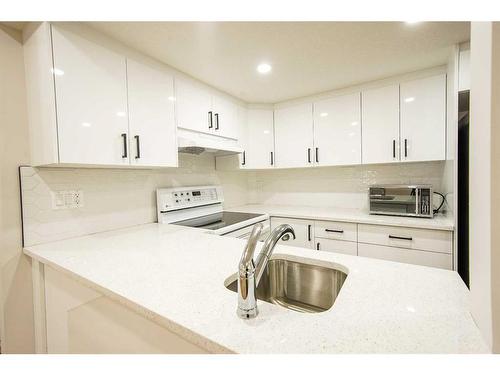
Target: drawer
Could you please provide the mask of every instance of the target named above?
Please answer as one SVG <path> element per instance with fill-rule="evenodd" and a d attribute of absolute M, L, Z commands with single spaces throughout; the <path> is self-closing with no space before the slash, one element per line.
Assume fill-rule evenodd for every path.
<path fill-rule="evenodd" d="M 423 229 L 401 227 L 359 224 L 358 227 L 358 242 L 411 249 L 423 250 L 451 254 L 452 252 L 452 232 L 448 231 L 431 230 Z"/>
<path fill-rule="evenodd" d="M 451 270 L 452 268 L 452 255 L 448 254 L 402 248 L 376 245 L 370 244 L 358 243 L 358 255 L 361 256 L 386 260 L 412 264 L 428 266 Z"/>
<path fill-rule="evenodd" d="M 315 221 L 315 237 L 348 241 L 357 241 L 357 224 L 353 223 L 338 222 L 330 221 Z"/>
<path fill-rule="evenodd" d="M 315 238 L 316 248 L 317 250 L 338 253 L 357 256 L 357 242 L 352 242 L 339 240 L 320 238 Z"/>

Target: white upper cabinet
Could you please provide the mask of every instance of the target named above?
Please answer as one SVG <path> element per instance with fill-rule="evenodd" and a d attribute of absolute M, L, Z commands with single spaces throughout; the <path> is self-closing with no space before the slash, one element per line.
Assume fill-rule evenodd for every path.
<path fill-rule="evenodd" d="M 214 95 L 212 100 L 213 120 L 213 130 L 214 134 L 225 137 L 234 139 L 238 139 L 238 109 L 236 104 L 222 96 Z"/>
<path fill-rule="evenodd" d="M 401 134 L 401 161 L 418 161 L 441 160 L 445 160 L 446 120 L 446 74 L 439 75 L 402 83 L 400 84 Z"/>
<path fill-rule="evenodd" d="M 400 153 L 399 150 L 399 84 L 368 90 L 362 92 L 362 164 L 381 163 L 387 163 L 398 162 Z"/>
<path fill-rule="evenodd" d="M 302 167 L 313 166 L 313 112 L 311 102 L 304 104 L 299 104 L 277 109 L 274 112 L 275 148 L 276 153 L 275 158 L 276 167 L 285 168 Z"/>
<path fill-rule="evenodd" d="M 314 163 L 319 166 L 357 164 L 361 164 L 361 110 L 360 93 L 338 96 L 328 99 L 320 101 L 314 103 Z"/>
<path fill-rule="evenodd" d="M 128 99 L 129 109 L 129 148 L 131 165 L 177 167 L 177 156 L 176 127 L 174 113 L 174 85 L 173 76 L 127 58 Z"/>
<path fill-rule="evenodd" d="M 273 109 L 249 109 L 247 112 L 247 128 L 246 141 L 244 145 L 244 153 L 240 156 L 241 168 L 246 169 L 265 169 L 274 167 L 274 138 Z"/>
<path fill-rule="evenodd" d="M 178 127 L 204 133 L 212 133 L 214 128 L 214 121 L 212 109 L 212 96 L 210 92 L 195 84 L 182 79 L 176 79 L 176 99 L 177 121 Z"/>
<path fill-rule="evenodd" d="M 239 134 L 238 113 L 238 105 L 221 95 L 216 95 L 211 91 L 195 83 L 182 79 L 176 79 L 176 93 L 177 121 L 178 127 L 198 132 L 206 133 L 233 139 L 237 139 Z"/>
<path fill-rule="evenodd" d="M 59 154 L 59 163 L 108 165 L 121 165 L 129 163 L 126 147 L 126 139 L 128 132 L 127 103 L 126 70 L 125 58 L 69 31 L 52 26 L 52 35 L 54 66 Z"/>

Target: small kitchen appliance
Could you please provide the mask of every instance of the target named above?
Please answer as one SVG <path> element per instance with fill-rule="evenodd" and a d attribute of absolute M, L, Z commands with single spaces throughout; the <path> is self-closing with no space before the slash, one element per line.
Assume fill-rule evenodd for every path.
<path fill-rule="evenodd" d="M 369 208 L 370 214 L 419 217 L 432 218 L 434 213 L 432 202 L 433 190 L 431 185 L 373 185 L 369 187 Z"/>

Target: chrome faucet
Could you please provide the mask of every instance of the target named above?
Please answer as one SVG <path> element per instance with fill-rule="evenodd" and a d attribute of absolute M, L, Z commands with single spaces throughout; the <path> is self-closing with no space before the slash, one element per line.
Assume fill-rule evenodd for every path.
<path fill-rule="evenodd" d="M 295 233 L 292 227 L 286 223 L 276 227 L 265 241 L 260 252 L 257 257 L 255 262 L 253 260 L 255 249 L 263 228 L 263 224 L 259 223 L 254 226 L 239 263 L 238 280 L 238 302 L 237 315 L 243 319 L 250 319 L 256 317 L 258 314 L 256 294 L 256 289 L 273 252 L 275 246 L 281 238 L 285 241 L 289 240 L 291 235 L 295 240 Z"/>

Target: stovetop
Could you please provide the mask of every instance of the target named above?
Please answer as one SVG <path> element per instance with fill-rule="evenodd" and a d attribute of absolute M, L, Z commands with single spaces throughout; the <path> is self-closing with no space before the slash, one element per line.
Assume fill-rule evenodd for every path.
<path fill-rule="evenodd" d="M 226 211 L 222 211 L 217 213 L 198 217 L 186 220 L 175 222 L 171 224 L 205 229 L 216 230 L 246 221 L 263 215 L 261 214 L 247 213 Z"/>

